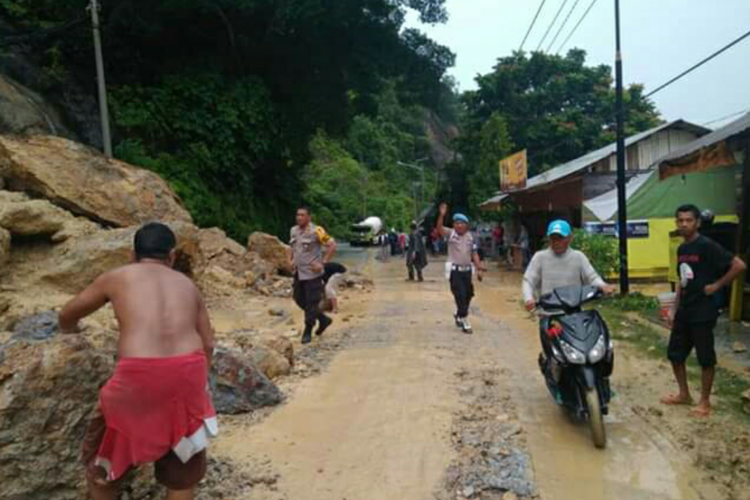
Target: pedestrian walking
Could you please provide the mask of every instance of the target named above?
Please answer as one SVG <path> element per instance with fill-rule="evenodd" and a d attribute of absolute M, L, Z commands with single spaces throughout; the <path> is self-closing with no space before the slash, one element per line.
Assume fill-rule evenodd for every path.
<path fill-rule="evenodd" d="M 427 263 L 426 251 L 424 241 L 421 230 L 414 220 L 411 225 L 411 232 L 408 239 L 408 245 L 406 259 L 406 263 L 408 271 L 408 281 L 414 281 L 416 272 L 417 278 L 420 282 L 424 281 L 423 274 L 423 270 Z"/>
<path fill-rule="evenodd" d="M 718 307 L 712 296 L 729 284 L 746 269 L 745 263 L 709 238 L 699 233 L 701 212 L 695 205 L 683 205 L 676 210 L 676 222 L 678 230 L 684 241 L 678 248 L 678 278 L 675 302 L 669 317 L 671 331 L 667 352 L 679 389 L 679 394 L 662 397 L 661 402 L 668 405 L 689 405 L 693 402 L 687 382 L 686 361 L 691 351 L 695 348 L 702 375 L 701 399 L 691 413 L 695 416 L 708 417 L 711 412 L 710 396 L 714 378 L 716 359 L 714 344 L 714 331 L 718 315 Z"/>
<path fill-rule="evenodd" d="M 324 296 L 324 286 L 323 277 L 325 264 L 330 261 L 336 250 L 335 240 L 328 235 L 323 227 L 311 223 L 311 210 L 307 207 L 302 207 L 297 210 L 296 219 L 296 225 L 290 229 L 290 247 L 288 256 L 294 272 L 293 293 L 295 303 L 305 311 L 305 327 L 301 342 L 306 344 L 312 341 L 312 331 L 317 321 L 318 327 L 315 333 L 319 336 L 334 322 L 320 310 L 320 303 Z M 322 253 L 325 246 L 326 254 Z"/>
<path fill-rule="evenodd" d="M 437 224 L 438 233 L 448 238 L 448 265 L 450 269 L 449 277 L 452 291 L 457 307 L 457 311 L 454 317 L 456 325 L 461 328 L 463 332 L 469 334 L 473 332 L 468 320 L 470 302 L 474 295 L 473 280 L 473 264 L 478 272 L 478 277 L 481 281 L 485 269 L 478 256 L 478 247 L 474 236 L 469 230 L 469 218 L 461 213 L 454 213 L 453 218 L 453 229 L 444 227 L 444 218 L 448 212 L 448 205 L 441 202 Z"/>

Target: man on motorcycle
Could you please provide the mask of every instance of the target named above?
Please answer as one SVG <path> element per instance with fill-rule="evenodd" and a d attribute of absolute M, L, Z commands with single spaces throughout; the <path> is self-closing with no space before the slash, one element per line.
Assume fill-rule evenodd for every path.
<path fill-rule="evenodd" d="M 556 288 L 572 285 L 589 285 L 598 287 L 605 293 L 614 293 L 615 287 L 606 283 L 595 270 L 588 259 L 582 252 L 569 248 L 574 238 L 570 224 L 564 220 L 557 219 L 551 222 L 548 227 L 547 234 L 549 241 L 549 248 L 537 252 L 531 260 L 523 278 L 523 297 L 527 311 L 535 310 L 537 298 L 551 292 Z"/>
<path fill-rule="evenodd" d="M 526 309 L 530 311 L 535 310 L 538 298 L 560 287 L 574 285 L 590 285 L 600 288 L 605 294 L 614 293 L 615 287 L 606 283 L 595 270 L 588 259 L 582 252 L 570 248 L 573 238 L 571 226 L 567 221 L 559 219 L 551 222 L 548 227 L 547 234 L 549 241 L 549 248 L 536 252 L 524 273 L 522 291 Z M 548 361 L 551 356 L 551 349 L 549 339 L 544 335 L 540 335 L 545 357 Z"/>

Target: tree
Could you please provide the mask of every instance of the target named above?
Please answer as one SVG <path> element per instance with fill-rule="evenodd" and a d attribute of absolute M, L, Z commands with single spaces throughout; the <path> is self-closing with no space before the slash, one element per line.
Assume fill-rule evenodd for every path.
<path fill-rule="evenodd" d="M 492 72 L 477 77 L 478 90 L 465 92 L 462 99 L 466 109 L 463 129 L 467 137 L 475 138 L 486 121 L 495 113 L 500 113 L 506 120 L 509 132 L 518 149 L 528 149 L 530 175 L 534 175 L 613 141 L 615 121 L 614 110 L 614 93 L 611 67 L 604 65 L 590 67 L 585 65 L 585 51 L 573 48 L 565 57 L 536 52 L 528 56 L 522 52 L 516 52 L 511 56 L 499 59 Z M 633 84 L 625 92 L 626 112 L 625 117 L 626 131 L 628 135 L 654 127 L 661 122 L 654 104 L 643 97 L 642 86 Z M 476 146 L 464 140 L 462 152 L 468 157 L 477 157 Z"/>

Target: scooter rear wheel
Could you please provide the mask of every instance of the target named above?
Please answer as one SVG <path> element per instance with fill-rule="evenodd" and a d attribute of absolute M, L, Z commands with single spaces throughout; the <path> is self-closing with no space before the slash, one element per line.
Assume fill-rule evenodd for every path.
<path fill-rule="evenodd" d="M 592 433 L 592 439 L 595 447 L 602 449 L 606 447 L 606 433 L 601 409 L 600 400 L 597 388 L 590 388 L 585 390 L 585 397 L 588 410 L 588 415 Z"/>

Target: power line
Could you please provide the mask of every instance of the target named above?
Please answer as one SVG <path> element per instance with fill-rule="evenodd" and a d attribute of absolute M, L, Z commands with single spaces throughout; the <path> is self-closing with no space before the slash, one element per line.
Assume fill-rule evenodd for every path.
<path fill-rule="evenodd" d="M 594 6 L 598 0 L 593 0 L 589 6 L 584 13 L 567 37 L 557 50 L 557 54 L 559 54 L 570 39 L 585 19 L 591 10 Z"/>
<path fill-rule="evenodd" d="M 541 11 L 543 7 L 546 2 L 546 0 L 542 0 L 538 9 L 527 31 L 519 48 L 519 52 L 523 50 L 523 47 L 528 38 L 529 35 L 536 22 Z"/>
<path fill-rule="evenodd" d="M 644 99 L 653 95 L 679 80 L 685 76 L 729 49 L 743 40 L 748 37 L 750 37 L 750 30 L 733 41 L 712 54 L 663 84 L 658 87 L 644 96 Z"/>
<path fill-rule="evenodd" d="M 539 51 L 549 33 L 559 17 L 561 13 L 568 1 L 569 0 L 563 0 L 561 5 L 556 14 L 539 43 L 536 50 Z"/>
<path fill-rule="evenodd" d="M 750 108 L 749 108 L 739 111 L 735 112 L 728 115 L 717 118 L 701 124 L 703 126 L 708 126 L 713 124 L 719 122 L 750 112 Z"/>
<path fill-rule="evenodd" d="M 64 24 L 56 26 L 19 33 L 15 33 L 9 36 L 6 36 L 2 42 L 0 42 L 0 47 L 4 47 L 16 45 L 21 45 L 34 40 L 35 39 L 45 39 L 54 35 L 65 31 L 87 20 L 87 16 L 83 15 Z"/>
<path fill-rule="evenodd" d="M 575 2 L 565 18 L 563 22 L 550 43 L 546 51 L 549 52 L 561 33 L 568 22 L 572 14 L 576 8 L 580 0 L 575 0 Z"/>

